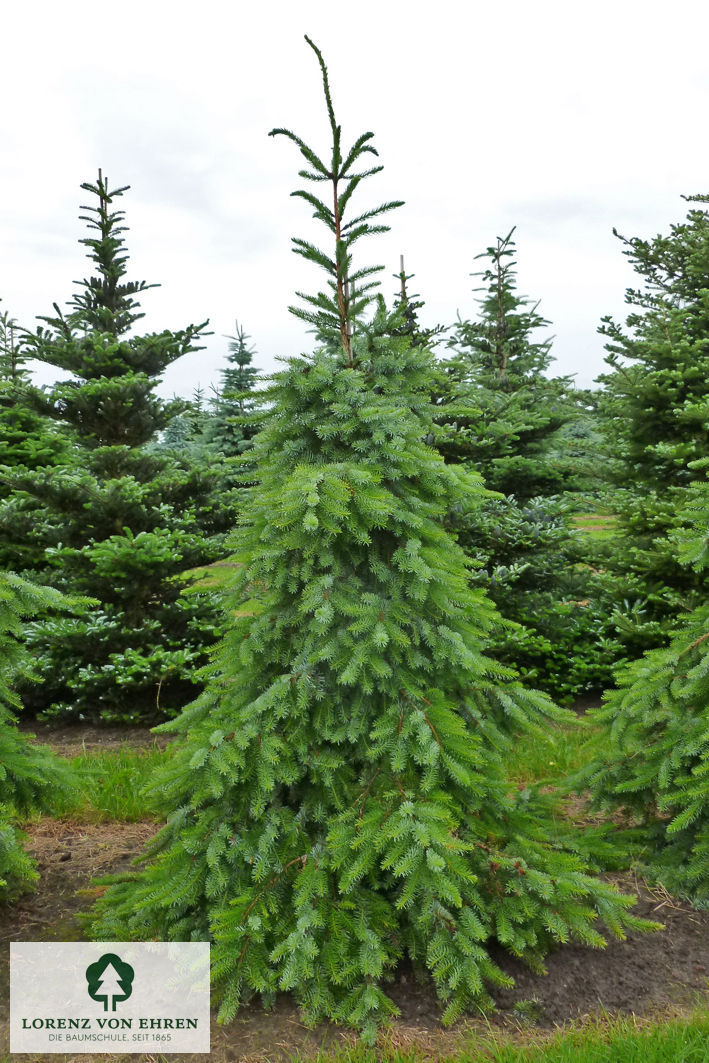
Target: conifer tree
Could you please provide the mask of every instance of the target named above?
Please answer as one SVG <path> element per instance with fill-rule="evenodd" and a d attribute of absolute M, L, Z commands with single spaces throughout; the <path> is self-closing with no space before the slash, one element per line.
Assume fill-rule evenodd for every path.
<path fill-rule="evenodd" d="M 432 353 L 401 334 L 402 315 L 391 316 L 371 288 L 358 300 L 374 301 L 374 318 L 366 321 L 345 298 L 351 243 L 382 210 L 374 207 L 348 223 L 345 208 L 367 169 L 363 156 L 374 151 L 367 133 L 343 151 L 322 55 L 309 40 L 321 67 L 334 150 L 327 164 L 293 133 L 288 133 L 311 165 L 305 176 L 329 183 L 329 202 L 306 196 L 335 239 L 334 255 L 297 240 L 296 250 L 326 269 L 330 292 L 304 299 L 323 344 L 311 356 L 290 359 L 267 394 L 272 408 L 253 449 L 258 479 L 234 543 L 240 563 L 227 603 L 231 620 L 206 691 L 181 717 L 162 728 L 186 736 L 168 773 L 157 782 L 170 818 L 151 848 L 146 868 L 120 877 L 101 899 L 93 930 L 101 938 L 212 939 L 213 972 L 224 1021 L 254 992 L 270 1004 L 279 990 L 292 990 L 309 1022 L 327 1017 L 357 1026 L 369 1037 L 394 1008 L 382 985 L 403 955 L 430 972 L 451 1022 L 471 1003 L 486 999 L 486 985 L 509 984 L 487 949 L 492 938 L 536 965 L 551 944 L 573 938 L 601 946 L 598 918 L 615 934 L 638 922 L 626 912 L 632 901 L 590 875 L 551 819 L 545 798 L 519 792 L 505 779 L 502 754 L 516 731 L 539 728 L 561 713 L 542 695 L 526 690 L 503 668 L 485 657 L 484 646 L 500 619 L 482 591 L 470 588 L 466 557 L 440 523 L 446 510 L 464 498 L 479 499 L 480 485 L 459 466 L 449 465 L 424 441 L 431 430 Z"/>
<path fill-rule="evenodd" d="M 31 500 L 12 497 L 12 472 L 20 467 L 29 472 L 59 463 L 67 448 L 67 441 L 53 427 L 50 421 L 37 412 L 37 389 L 32 387 L 27 367 L 27 352 L 23 332 L 6 310 L 0 315 L 0 501 L 6 502 L 0 511 L 0 568 L 25 569 L 38 567 L 42 559 L 41 532 L 43 517 L 41 507 Z"/>
<path fill-rule="evenodd" d="M 404 322 L 399 334 L 409 335 L 412 345 L 421 345 L 431 348 L 435 346 L 437 339 L 445 330 L 444 326 L 423 327 L 419 320 L 419 311 L 426 305 L 418 294 L 410 294 L 408 287 L 408 282 L 413 279 L 414 274 L 406 274 L 404 264 L 404 256 L 400 255 L 400 272 L 395 275 L 399 283 L 398 289 L 395 294 L 394 309 L 398 311 Z"/>
<path fill-rule="evenodd" d="M 161 434 L 157 445 L 175 451 L 182 457 L 189 455 L 190 460 L 198 460 L 204 456 L 207 450 L 205 439 L 209 417 L 204 391 L 200 385 L 194 389 L 190 399 L 181 400 L 181 410 L 168 424 Z"/>
<path fill-rule="evenodd" d="M 44 411 L 67 429 L 73 445 L 65 463 L 46 472 L 16 473 L 14 489 L 41 502 L 49 516 L 45 580 L 64 590 L 95 597 L 100 604 L 87 618 L 46 622 L 32 629 L 30 640 L 44 683 L 27 689 L 25 701 L 30 709 L 101 719 L 153 719 L 172 713 L 194 696 L 194 680 L 214 636 L 219 613 L 205 597 L 183 597 L 181 572 L 219 557 L 219 547 L 209 537 L 219 530 L 219 513 L 208 472 L 149 446 L 183 404 L 161 400 L 154 392 L 164 370 L 178 358 L 195 349 L 206 325 L 190 325 L 182 331 L 135 335 L 134 327 L 142 316 L 136 297 L 154 285 L 127 279 L 124 214 L 115 207 L 126 188 L 111 189 L 99 170 L 97 182 L 82 185 L 94 204 L 83 208 L 90 235 L 83 239 L 95 272 L 79 283 L 66 316 L 55 303 L 55 314 L 26 341 L 32 356 L 73 376 L 55 385 L 44 394 Z"/>
<path fill-rule="evenodd" d="M 234 335 L 228 336 L 227 366 L 220 373 L 220 382 L 211 404 L 211 414 L 206 431 L 206 439 L 226 458 L 239 456 L 247 450 L 258 430 L 261 413 L 258 387 L 260 375 L 258 368 L 253 363 L 255 351 L 249 342 L 250 338 L 236 321 Z"/>
<path fill-rule="evenodd" d="M 213 482 L 213 493 L 218 505 L 221 523 L 231 526 L 237 520 L 242 507 L 242 490 L 249 478 L 248 451 L 264 415 L 262 407 L 262 392 L 258 390 L 260 372 L 252 363 L 255 352 L 249 343 L 249 337 L 237 321 L 235 335 L 226 337 L 229 342 L 226 368 L 222 369 L 220 382 L 207 401 L 200 388 L 196 390 L 187 408 L 171 421 L 161 436 L 160 445 L 175 451 L 184 459 L 203 468 Z M 225 557 L 229 548 L 225 545 L 221 552 Z"/>
<path fill-rule="evenodd" d="M 607 338 L 609 372 L 599 378 L 604 386 L 604 410 L 608 449 L 613 456 L 613 479 L 620 492 L 617 498 L 618 533 L 603 562 L 612 575 L 619 633 L 629 657 L 665 642 L 674 623 L 686 613 L 703 587 L 695 571 L 678 563 L 669 535 L 681 510 L 684 490 L 697 476 L 697 462 L 709 456 L 709 340 L 709 212 L 699 205 L 709 201 L 707 196 L 685 197 L 692 206 L 685 220 L 649 240 L 621 237 L 625 254 L 638 276 L 638 287 L 626 290 L 626 303 L 632 308 L 623 326 L 606 316 L 599 331 Z"/>
<path fill-rule="evenodd" d="M 438 446 L 446 456 L 471 462 L 479 469 L 488 487 L 523 502 L 530 498 L 557 494 L 568 485 L 571 473 L 564 465 L 551 463 L 548 452 L 555 433 L 574 416 L 569 378 L 550 378 L 545 375 L 551 364 L 552 338 L 536 339 L 537 332 L 550 324 L 538 311 L 538 305 L 517 293 L 514 229 L 476 258 L 485 258 L 489 264 L 479 275 L 483 281 L 479 320 L 471 322 L 459 319 L 449 342 L 454 354 L 442 364 L 442 399 L 446 404 Z"/>
<path fill-rule="evenodd" d="M 437 445 L 448 462 L 460 463 L 482 474 L 486 486 L 503 495 L 468 514 L 451 514 L 448 521 L 466 552 L 482 563 L 476 575 L 505 617 L 523 626 L 514 630 L 502 629 L 495 651 L 499 659 L 518 668 L 526 680 L 567 701 L 589 687 L 602 687 L 609 674 L 608 653 L 599 653 L 599 647 L 616 648 L 605 639 L 601 605 L 588 570 L 578 566 L 583 547 L 570 525 L 573 502 L 561 494 L 581 486 L 576 468 L 566 457 L 561 434 L 583 414 L 567 378 L 550 378 L 552 339 L 542 333 L 550 323 L 539 313 L 539 306 L 517 292 L 514 229 L 476 258 L 484 258 L 479 317 L 473 321 L 458 320 L 448 344 L 453 353 L 440 363 L 435 392 Z"/>
<path fill-rule="evenodd" d="M 220 494 L 224 507 L 228 509 L 234 523 L 239 519 L 244 503 L 243 490 L 249 485 L 251 464 L 250 453 L 253 441 L 264 419 L 263 392 L 259 387 L 260 371 L 252 362 L 257 351 L 250 345 L 250 338 L 237 320 L 234 334 L 226 337 L 228 341 L 227 365 L 221 372 L 221 380 L 210 402 L 210 415 L 205 425 L 204 438 L 215 460 L 220 476 Z"/>
<path fill-rule="evenodd" d="M 709 485 L 705 480 L 689 489 L 684 529 L 673 536 L 672 545 L 681 563 L 691 566 L 702 589 L 700 604 L 679 624 L 668 646 L 648 651 L 642 658 L 624 666 L 616 675 L 618 688 L 607 694 L 604 706 L 594 714 L 595 722 L 605 729 L 604 752 L 579 780 L 583 788 L 590 787 L 596 806 L 630 811 L 643 825 L 645 873 L 663 882 L 670 891 L 691 897 L 700 907 L 709 907 L 709 598 L 707 594 L 709 569 Z"/>
<path fill-rule="evenodd" d="M 47 748 L 31 744 L 29 735 L 19 732 L 14 711 L 21 707 L 14 685 L 20 673 L 31 678 L 27 655 L 22 648 L 23 628 L 27 618 L 47 611 L 67 608 L 66 599 L 53 589 L 34 585 L 12 573 L 0 571 L 0 905 L 38 879 L 33 862 L 21 848 L 22 838 L 14 823 L 17 814 L 50 807 L 58 792 L 69 787 L 71 780 L 70 774 Z"/>

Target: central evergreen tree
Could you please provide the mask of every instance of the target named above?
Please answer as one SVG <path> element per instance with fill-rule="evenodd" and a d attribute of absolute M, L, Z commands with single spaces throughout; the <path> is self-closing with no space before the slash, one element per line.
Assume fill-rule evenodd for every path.
<path fill-rule="evenodd" d="M 551 943 L 575 938 L 602 946 L 598 918 L 617 935 L 638 922 L 626 913 L 632 901 L 586 873 L 581 859 L 567 846 L 543 799 L 518 790 L 506 780 L 501 760 L 512 735 L 562 715 L 543 695 L 527 691 L 482 652 L 500 619 L 482 591 L 470 588 L 468 562 L 441 522 L 449 506 L 482 493 L 476 481 L 424 442 L 431 429 L 432 353 L 402 334 L 403 317 L 391 318 L 380 299 L 368 324 L 346 299 L 351 246 L 383 208 L 344 221 L 351 194 L 363 178 L 362 155 L 373 150 L 368 133 L 343 152 L 322 56 L 311 42 L 321 66 L 334 147 L 329 165 L 290 132 L 311 167 L 306 175 L 330 184 L 332 206 L 306 195 L 335 238 L 334 255 L 297 240 L 296 249 L 326 269 L 331 290 L 308 300 L 308 313 L 324 344 L 310 357 L 291 358 L 269 391 L 271 409 L 253 450 L 258 479 L 234 543 L 240 563 L 228 602 L 231 623 L 215 659 L 213 676 L 201 698 L 164 729 L 187 736 L 167 773 L 157 781 L 169 818 L 143 870 L 120 877 L 101 899 L 93 928 L 98 938 L 212 939 L 213 972 L 224 1021 L 255 991 L 271 1003 L 279 990 L 293 990 L 309 1022 L 328 1017 L 358 1026 L 370 1037 L 394 1006 L 381 986 L 403 955 L 430 972 L 452 1022 L 468 1004 L 486 999 L 486 984 L 510 984 L 488 952 L 491 938 L 538 966 Z"/>

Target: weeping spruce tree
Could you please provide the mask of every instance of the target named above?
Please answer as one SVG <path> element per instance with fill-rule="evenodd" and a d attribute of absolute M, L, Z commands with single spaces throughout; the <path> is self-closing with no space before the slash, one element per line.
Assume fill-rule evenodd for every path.
<path fill-rule="evenodd" d="M 0 571 L 0 905 L 38 878 L 33 862 L 22 848 L 20 835 L 14 823 L 16 814 L 49 807 L 58 790 L 67 788 L 70 775 L 48 749 L 31 744 L 29 736 L 19 731 L 14 711 L 21 706 L 14 685 L 19 675 L 32 678 L 28 665 L 28 656 L 20 640 L 26 619 L 51 610 L 66 607 L 67 601 L 54 589 L 34 585 L 12 573 Z"/>
<path fill-rule="evenodd" d="M 441 523 L 452 503 L 482 494 L 478 482 L 458 466 L 449 466 L 424 440 L 431 430 L 431 353 L 410 340 L 371 290 L 373 267 L 352 271 L 350 251 L 355 240 L 384 228 L 378 219 L 393 203 L 347 218 L 352 194 L 367 175 L 372 133 L 365 133 L 343 152 L 322 57 L 310 41 L 320 63 L 333 142 L 329 166 L 291 131 L 273 130 L 293 140 L 310 165 L 302 175 L 327 187 L 328 201 L 300 191 L 333 237 L 334 253 L 297 239 L 294 250 L 324 268 L 329 287 L 296 312 L 314 325 L 322 343 L 312 356 L 291 359 L 270 388 L 271 410 L 253 448 L 259 482 L 251 489 L 246 518 L 234 541 L 239 568 L 228 604 L 233 621 L 220 646 L 205 693 L 176 720 L 159 728 L 186 736 L 158 785 L 169 819 L 148 853 L 143 869 L 118 877 L 98 903 L 92 930 L 101 939 L 211 939 L 214 980 L 224 1022 L 255 992 L 269 1005 L 279 990 L 292 991 L 309 1023 L 325 1017 L 357 1026 L 371 1039 L 380 1021 L 396 1010 L 383 986 L 403 956 L 429 972 L 450 1020 L 486 998 L 486 987 L 511 983 L 487 951 L 493 938 L 538 967 L 551 944 L 572 939 L 603 946 L 597 919 L 616 935 L 640 923 L 627 912 L 633 901 L 587 873 L 583 861 L 561 836 L 542 798 L 520 791 L 506 780 L 502 760 L 514 734 L 543 727 L 558 711 L 543 695 L 526 690 L 482 652 L 501 619 L 482 591 L 471 589 L 467 559 Z M 360 316 L 368 300 L 377 308 L 369 325 Z"/>

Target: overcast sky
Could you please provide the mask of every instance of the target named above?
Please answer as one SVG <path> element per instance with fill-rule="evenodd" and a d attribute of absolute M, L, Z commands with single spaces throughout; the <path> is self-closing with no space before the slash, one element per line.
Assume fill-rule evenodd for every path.
<path fill-rule="evenodd" d="M 306 32 L 320 45 L 329 67 L 335 110 L 347 141 L 371 129 L 385 172 L 361 186 L 360 208 L 394 197 L 407 203 L 390 216 L 391 233 L 371 241 L 365 258 L 386 264 L 384 292 L 393 294 L 400 252 L 426 305 L 425 323 L 445 323 L 474 314 L 474 256 L 516 224 L 519 286 L 554 324 L 556 368 L 586 386 L 603 369 L 603 346 L 596 330 L 602 314 L 623 315 L 623 291 L 634 277 L 611 230 L 648 237 L 682 218 L 687 208 L 680 195 L 709 191 L 709 61 L 707 57 L 709 6 L 699 0 L 656 3 L 632 0 L 573 4 L 565 0 L 508 0 L 503 4 L 443 0 L 419 6 L 375 0 L 255 4 L 126 0 L 116 4 L 26 1 L 3 6 L 0 75 L 2 165 L 0 169 L 0 305 L 25 325 L 71 297 L 73 280 L 87 275 L 78 207 L 87 197 L 78 187 L 101 167 L 113 185 L 131 185 L 124 197 L 132 277 L 162 284 L 143 297 L 146 330 L 177 329 L 209 317 L 214 334 L 205 349 L 171 366 L 160 391 L 186 394 L 217 379 L 235 317 L 252 337 L 263 369 L 312 346 L 306 327 L 287 313 L 295 289 L 318 290 L 319 272 L 290 253 L 290 237 L 321 238 L 306 203 L 288 196 L 299 184 L 300 155 L 287 140 L 266 136 L 272 126 L 290 126 L 321 152 L 327 150 L 328 130 L 317 63 L 302 37 Z"/>

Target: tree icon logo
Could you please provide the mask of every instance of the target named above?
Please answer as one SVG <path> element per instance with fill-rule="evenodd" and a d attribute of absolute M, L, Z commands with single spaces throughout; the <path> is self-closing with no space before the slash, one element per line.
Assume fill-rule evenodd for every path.
<path fill-rule="evenodd" d="M 117 1002 L 126 1001 L 131 995 L 134 976 L 134 969 L 115 954 L 108 953 L 101 956 L 99 960 L 89 966 L 85 972 L 88 985 L 88 993 L 91 998 L 97 1001 L 103 1001 L 105 1011 L 115 1011 Z"/>

